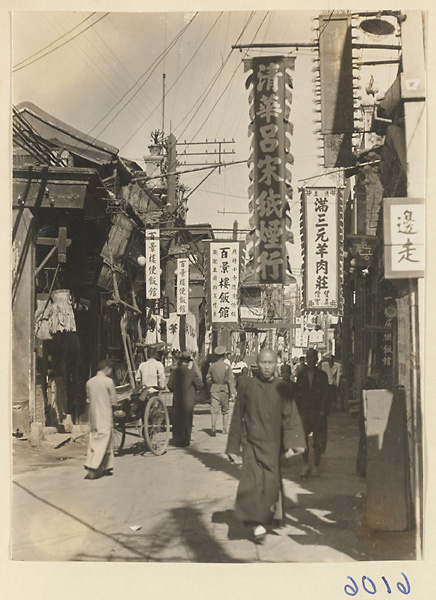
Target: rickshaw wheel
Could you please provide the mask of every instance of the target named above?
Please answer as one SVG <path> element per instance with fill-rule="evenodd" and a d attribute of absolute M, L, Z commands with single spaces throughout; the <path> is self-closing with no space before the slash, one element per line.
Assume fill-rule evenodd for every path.
<path fill-rule="evenodd" d="M 144 416 L 143 435 L 150 450 L 153 454 L 158 456 L 165 453 L 169 442 L 170 426 L 168 411 L 162 400 L 158 397 L 154 397 L 149 400 L 146 406 Z"/>
<path fill-rule="evenodd" d="M 122 451 L 124 445 L 126 432 L 125 431 L 125 425 L 124 421 L 121 421 L 114 424 L 112 439 L 113 450 L 116 455 L 120 455 Z"/>

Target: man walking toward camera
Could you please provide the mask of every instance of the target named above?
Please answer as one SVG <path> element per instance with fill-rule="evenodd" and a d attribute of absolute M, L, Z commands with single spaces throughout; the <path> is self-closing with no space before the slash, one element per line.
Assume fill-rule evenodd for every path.
<path fill-rule="evenodd" d="M 112 406 L 117 404 L 117 396 L 114 383 L 110 376 L 112 372 L 112 364 L 107 360 L 99 361 L 97 374 L 86 383 L 86 393 L 89 406 L 90 430 L 88 451 L 85 466 L 88 472 L 85 479 L 96 479 L 104 475 L 110 475 L 113 468 L 114 456 L 112 447 L 113 413 Z"/>
<path fill-rule="evenodd" d="M 319 476 L 319 467 L 322 454 L 326 451 L 327 439 L 327 418 L 329 410 L 329 391 L 327 374 L 316 366 L 318 361 L 318 351 L 311 347 L 307 352 L 306 356 L 307 368 L 298 375 L 296 385 L 296 399 L 305 432 L 307 448 L 311 447 L 309 442 L 313 441 L 314 460 L 313 470 L 309 462 L 309 453 L 307 449 L 303 456 L 304 466 L 301 476 L 306 477 L 310 475 Z"/>
<path fill-rule="evenodd" d="M 267 533 L 266 527 L 274 521 L 281 522 L 283 515 L 280 458 L 283 451 L 286 458 L 304 451 L 304 434 L 296 435 L 292 430 L 292 405 L 290 389 L 288 383 L 274 376 L 277 365 L 276 353 L 269 349 L 264 349 L 257 355 L 258 372 L 257 376 L 245 379 L 239 386 L 228 439 L 226 452 L 230 459 L 237 464 L 241 464 L 240 451 L 242 445 L 242 471 L 236 499 L 236 515 L 248 526 L 252 528 L 253 542 L 262 543 Z"/>

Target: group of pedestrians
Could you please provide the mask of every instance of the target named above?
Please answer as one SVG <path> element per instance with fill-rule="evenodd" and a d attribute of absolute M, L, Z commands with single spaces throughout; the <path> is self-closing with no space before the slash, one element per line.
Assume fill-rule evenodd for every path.
<path fill-rule="evenodd" d="M 226 347 L 218 346 L 214 351 L 216 360 L 209 365 L 205 380 L 210 385 L 211 407 L 211 435 L 216 437 L 218 417 L 221 413 L 223 423 L 222 432 L 228 435 L 225 451 L 230 461 L 242 465 L 236 501 L 236 514 L 249 528 L 254 542 L 259 543 L 265 539 L 268 525 L 280 522 L 284 514 L 280 462 L 295 455 L 303 455 L 302 477 L 318 476 L 321 459 L 327 445 L 327 421 L 332 393 L 327 373 L 317 366 L 319 353 L 314 349 L 309 349 L 306 355 L 306 363 L 294 379 L 290 365 L 282 365 L 280 378 L 276 376 L 277 356 L 273 350 L 264 349 L 259 352 L 255 377 L 243 371 L 237 379 L 237 386 L 231 367 L 226 362 Z M 87 458 L 85 464 L 88 480 L 111 474 L 113 467 L 113 454 L 111 440 L 113 423 L 112 408 L 118 402 L 115 387 L 110 377 L 112 368 L 109 361 L 100 361 L 97 375 L 89 380 L 86 387 L 90 411 L 91 428 Z M 187 352 L 182 352 L 168 380 L 168 387 L 173 393 L 173 444 L 184 448 L 190 444 L 196 390 L 204 388 L 199 370 Z M 149 392 L 156 393 L 166 387 L 165 369 L 152 350 L 148 359 L 139 365 L 136 375 L 137 382 Z M 231 424 L 228 432 L 230 399 L 235 401 Z M 313 461 L 309 461 L 309 452 L 313 450 Z"/>

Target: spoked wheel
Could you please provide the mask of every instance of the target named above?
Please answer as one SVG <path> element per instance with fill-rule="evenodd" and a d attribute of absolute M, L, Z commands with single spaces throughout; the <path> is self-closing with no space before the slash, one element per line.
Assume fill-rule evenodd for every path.
<path fill-rule="evenodd" d="M 115 422 L 114 426 L 112 438 L 113 450 L 116 455 L 120 455 L 122 451 L 124 445 L 126 432 L 125 431 L 125 425 L 124 421 Z"/>
<path fill-rule="evenodd" d="M 168 445 L 170 432 L 170 425 L 168 413 L 166 406 L 158 396 L 150 399 L 147 403 L 145 410 L 144 419 L 143 434 L 149 449 L 154 455 L 161 455 L 165 453 Z"/>

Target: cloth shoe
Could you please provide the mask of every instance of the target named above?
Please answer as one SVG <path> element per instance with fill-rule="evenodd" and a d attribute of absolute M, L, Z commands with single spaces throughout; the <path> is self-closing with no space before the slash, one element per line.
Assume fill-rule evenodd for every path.
<path fill-rule="evenodd" d="M 262 544 L 264 541 L 266 537 L 267 533 L 267 531 L 264 526 L 259 524 L 260 525 L 256 525 L 253 529 L 253 533 L 254 541 L 257 544 Z"/>
<path fill-rule="evenodd" d="M 209 434 L 213 437 L 216 437 L 216 428 L 214 427 L 212 427 L 211 432 L 211 434 Z"/>

